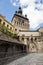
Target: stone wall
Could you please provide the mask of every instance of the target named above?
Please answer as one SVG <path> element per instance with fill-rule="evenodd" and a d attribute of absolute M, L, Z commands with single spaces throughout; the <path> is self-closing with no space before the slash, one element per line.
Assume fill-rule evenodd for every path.
<path fill-rule="evenodd" d="M 12 24 L 14 26 L 14 30 L 17 34 L 20 30 L 29 30 L 29 21 L 23 17 L 18 15 L 16 15 L 13 17 Z"/>

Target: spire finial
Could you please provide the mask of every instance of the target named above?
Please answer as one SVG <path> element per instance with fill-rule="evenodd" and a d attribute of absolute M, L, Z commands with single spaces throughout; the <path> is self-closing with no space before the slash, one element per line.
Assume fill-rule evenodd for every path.
<path fill-rule="evenodd" d="M 22 10 L 20 6 L 19 7 L 18 12 L 21 16 L 22 14 Z"/>

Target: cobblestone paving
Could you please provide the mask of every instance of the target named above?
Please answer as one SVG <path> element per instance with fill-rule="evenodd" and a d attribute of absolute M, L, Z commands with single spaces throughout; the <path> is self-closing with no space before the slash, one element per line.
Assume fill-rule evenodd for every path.
<path fill-rule="evenodd" d="M 43 53 L 32 53 L 30 54 L 29 54 L 26 56 L 16 60 L 6 65 L 43 65 Z"/>

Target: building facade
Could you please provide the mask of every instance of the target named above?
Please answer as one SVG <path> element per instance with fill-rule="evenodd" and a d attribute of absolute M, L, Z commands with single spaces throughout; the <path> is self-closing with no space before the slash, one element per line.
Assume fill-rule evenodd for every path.
<path fill-rule="evenodd" d="M 28 20 L 27 15 L 23 16 L 21 7 L 19 7 L 18 11 L 16 11 L 12 19 L 11 23 L 10 23 L 7 21 L 5 19 L 1 14 L 0 17 L 0 23 L 4 25 L 9 28 L 10 31 L 14 33 L 18 34 L 19 38 L 19 41 L 27 46 L 26 51 L 27 49 L 27 53 L 30 52 L 43 52 L 43 28 L 39 28 L 38 30 L 34 31 L 30 31 L 29 26 L 30 28 L 29 22 L 29 18 Z"/>
<path fill-rule="evenodd" d="M 28 20 L 27 15 L 23 16 L 21 7 L 19 7 L 18 11 L 16 11 L 12 19 L 12 25 L 14 26 L 14 30 L 19 36 L 19 40 L 23 43 L 27 45 L 27 52 L 43 52 L 43 28 L 39 28 L 38 30 L 34 31 L 30 31 L 29 26 L 29 18 Z"/>
<path fill-rule="evenodd" d="M 12 21 L 12 25 L 15 27 L 14 30 L 16 33 L 19 33 L 20 30 L 29 30 L 29 21 L 27 17 L 27 16 L 26 14 L 24 18 L 22 14 L 22 10 L 19 6 L 19 10 L 17 11 L 16 12 L 13 17 L 11 23 Z"/>
<path fill-rule="evenodd" d="M 15 33 L 14 32 L 13 29 L 14 31 L 14 26 L 9 22 L 6 20 L 4 16 L 0 15 L 0 25 L 3 25 L 7 27 L 11 33 Z"/>

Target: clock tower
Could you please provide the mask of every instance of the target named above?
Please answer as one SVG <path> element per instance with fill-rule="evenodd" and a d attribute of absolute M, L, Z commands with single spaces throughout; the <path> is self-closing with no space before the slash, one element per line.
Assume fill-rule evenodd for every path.
<path fill-rule="evenodd" d="M 28 20 L 27 15 L 23 16 L 22 12 L 22 8 L 20 6 L 18 10 L 19 11 L 16 11 L 12 19 L 12 23 L 14 27 L 14 32 L 18 33 L 20 30 L 29 30 L 29 18 Z"/>

